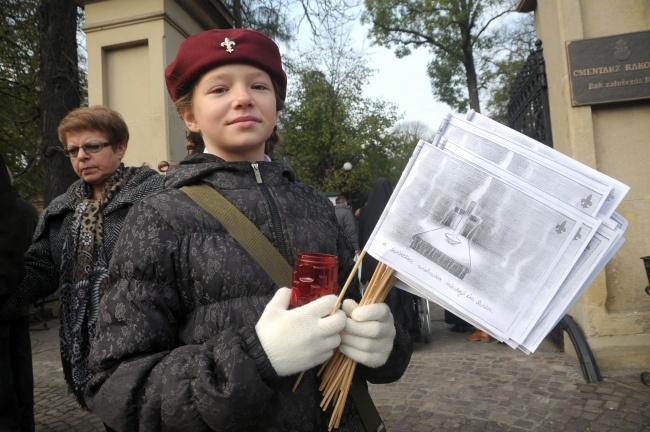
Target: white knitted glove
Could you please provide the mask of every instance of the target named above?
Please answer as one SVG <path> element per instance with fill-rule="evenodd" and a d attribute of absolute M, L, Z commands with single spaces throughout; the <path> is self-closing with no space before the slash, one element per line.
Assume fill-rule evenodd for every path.
<path fill-rule="evenodd" d="M 345 326 L 340 347 L 340 351 L 351 359 L 369 367 L 375 368 L 385 364 L 393 348 L 393 343 L 396 332 L 391 311 L 385 303 L 379 303 L 363 306 L 359 306 L 354 300 L 348 299 L 343 302 L 343 310 L 348 317 Z"/>
<path fill-rule="evenodd" d="M 335 295 L 324 296 L 308 304 L 288 311 L 291 293 L 290 288 L 280 288 L 265 308 L 263 313 L 255 328 L 261 344 L 277 374 L 281 376 L 286 376 L 306 370 L 323 363 L 332 356 L 333 350 L 339 346 L 341 341 L 340 333 L 344 328 L 346 321 L 346 316 L 340 309 L 333 316 L 328 316 L 337 300 Z"/>

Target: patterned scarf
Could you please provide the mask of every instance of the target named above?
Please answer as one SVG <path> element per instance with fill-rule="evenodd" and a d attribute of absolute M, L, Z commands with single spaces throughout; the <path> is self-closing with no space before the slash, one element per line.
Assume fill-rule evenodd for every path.
<path fill-rule="evenodd" d="M 103 214 L 106 207 L 128 182 L 135 172 L 136 168 L 125 168 L 122 163 L 117 170 L 105 183 L 101 200 L 92 199 L 92 185 L 85 183 L 74 192 L 78 201 L 67 238 L 63 246 L 61 269 L 60 293 L 61 325 L 60 330 L 62 363 L 65 377 L 70 389 L 82 407 L 86 407 L 83 397 L 83 390 L 91 375 L 88 364 L 88 359 L 97 321 L 100 299 L 109 287 L 108 270 L 108 259 L 103 240 Z"/>

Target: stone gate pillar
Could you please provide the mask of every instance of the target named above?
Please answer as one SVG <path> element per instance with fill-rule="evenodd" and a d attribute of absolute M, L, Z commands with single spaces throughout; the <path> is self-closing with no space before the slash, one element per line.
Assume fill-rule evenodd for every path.
<path fill-rule="evenodd" d="M 231 27 L 232 17 L 221 0 L 75 0 L 85 9 L 86 21 L 82 29 L 85 33 L 88 58 L 88 93 L 89 105 L 103 104 L 121 113 L 127 122 L 131 136 L 124 164 L 138 166 L 145 162 L 155 169 L 161 160 L 178 161 L 186 156 L 184 132 L 185 128 L 177 114 L 165 87 L 164 68 L 173 60 L 181 42 L 187 37 L 207 29 Z"/>
<path fill-rule="evenodd" d="M 570 312 L 585 334 L 599 367 L 605 374 L 623 371 L 642 371 L 650 367 L 650 297 L 643 291 L 648 282 L 641 257 L 650 255 L 650 155 L 649 147 L 650 133 L 650 61 L 634 62 L 637 57 L 646 58 L 650 48 L 650 43 L 632 53 L 629 61 L 615 52 L 617 46 L 609 43 L 610 36 L 625 43 L 632 33 L 650 36 L 650 0 L 542 0 L 520 0 L 518 7 L 519 12 L 534 12 L 538 38 L 543 42 L 549 93 L 550 109 L 554 148 L 632 187 L 617 210 L 629 221 L 625 243 Z M 614 69 L 586 69 L 584 73 L 606 86 L 614 82 L 620 89 L 613 98 L 594 103 L 576 103 L 572 95 L 572 78 L 582 73 L 570 72 L 567 42 L 588 41 L 602 44 L 602 52 L 614 60 L 604 66 L 615 66 Z M 630 79 L 612 79 L 606 72 L 619 69 L 630 72 Z M 599 87 L 595 85 L 588 90 L 597 95 Z M 632 100 L 636 94 L 645 95 Z"/>

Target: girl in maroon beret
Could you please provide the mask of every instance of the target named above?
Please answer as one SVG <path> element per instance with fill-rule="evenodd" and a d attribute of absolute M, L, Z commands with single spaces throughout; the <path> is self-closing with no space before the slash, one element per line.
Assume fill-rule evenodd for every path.
<path fill-rule="evenodd" d="M 337 221 L 332 205 L 324 194 L 299 182 L 290 166 L 270 158 L 277 136 L 278 113 L 284 106 L 287 82 L 277 44 L 261 33 L 249 30 L 209 30 L 184 40 L 174 61 L 165 70 L 169 93 L 188 129 L 189 139 L 204 142 L 206 152 L 191 156 L 168 170 L 164 190 L 141 201 L 128 215 L 110 265 L 111 288 L 103 298 L 90 364 L 96 374 L 86 389 L 88 403 L 109 427 L 119 431 L 199 430 L 270 431 L 327 431 L 331 412 L 322 411 L 317 368 L 338 349 L 358 363 L 356 374 L 371 383 L 388 383 L 400 378 L 409 362 L 413 346 L 407 333 L 395 323 L 386 304 L 359 306 L 360 294 L 356 281 L 349 289 L 341 311 L 329 316 L 336 299 L 332 294 L 297 308 L 289 308 L 290 289 L 277 286 L 259 265 L 220 223 L 178 188 L 188 185 L 209 184 L 255 224 L 292 267 L 301 251 L 338 255 L 339 286 L 343 286 L 353 266 L 355 251 Z M 339 430 L 365 431 L 355 404 L 348 399 Z M 306 371 L 296 393 L 292 389 L 299 372 Z"/>

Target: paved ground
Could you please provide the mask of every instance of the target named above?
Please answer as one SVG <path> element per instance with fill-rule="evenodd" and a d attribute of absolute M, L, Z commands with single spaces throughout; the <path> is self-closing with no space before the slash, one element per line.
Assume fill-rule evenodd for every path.
<path fill-rule="evenodd" d="M 454 431 L 458 432 L 513 431 L 588 431 L 601 432 L 650 431 L 650 387 L 641 383 L 638 371 L 612 376 L 604 376 L 602 382 L 586 384 L 577 361 L 557 351 L 551 343 L 544 342 L 535 354 L 528 356 L 503 344 L 465 341 L 463 334 L 454 333 L 443 323 L 441 310 L 435 309 L 433 319 L 433 341 L 429 344 L 417 344 L 408 371 L 398 383 L 371 387 L 371 392 L 389 431 Z M 59 358 L 58 325 L 55 320 L 48 322 L 49 329 L 44 331 L 35 330 L 42 325 L 34 325 L 32 333 L 34 364 L 37 432 L 69 431 L 80 432 L 105 430 L 97 417 L 78 408 L 72 397 L 66 394 Z"/>

